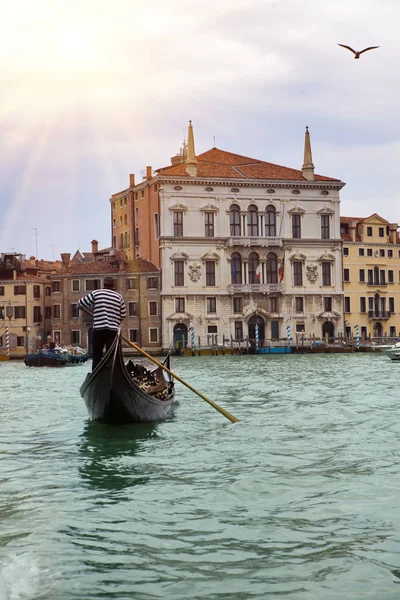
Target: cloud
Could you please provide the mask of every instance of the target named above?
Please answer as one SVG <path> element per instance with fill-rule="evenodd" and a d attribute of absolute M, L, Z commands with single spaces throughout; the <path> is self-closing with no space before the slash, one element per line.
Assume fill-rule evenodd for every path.
<path fill-rule="evenodd" d="M 26 249 L 29 226 L 45 229 L 46 240 L 59 252 L 72 250 L 96 237 L 102 246 L 110 244 L 109 195 L 127 186 L 129 172 L 139 173 L 148 164 L 157 167 L 167 164 L 180 147 L 189 117 L 194 120 L 197 152 L 211 148 L 214 135 L 218 147 L 296 168 L 301 168 L 304 127 L 310 126 L 316 171 L 348 182 L 342 193 L 342 212 L 351 207 L 365 208 L 365 215 L 379 209 L 384 217 L 396 220 L 396 197 L 400 134 L 397 112 L 399 89 L 394 69 L 400 57 L 397 28 L 400 6 L 395 0 L 339 0 L 335 3 L 312 0 L 229 0 L 195 2 L 191 0 L 105 1 L 18 0 L 8 4 L 0 24 L 0 83 L 3 91 L 0 112 L 0 151 L 3 158 L 0 176 L 0 205 L 6 209 L 7 222 L 0 236 L 1 243 Z M 337 46 L 338 41 L 359 48 L 372 44 L 382 47 L 355 60 L 349 52 Z M 54 208 L 61 212 L 66 235 L 54 223 Z"/>

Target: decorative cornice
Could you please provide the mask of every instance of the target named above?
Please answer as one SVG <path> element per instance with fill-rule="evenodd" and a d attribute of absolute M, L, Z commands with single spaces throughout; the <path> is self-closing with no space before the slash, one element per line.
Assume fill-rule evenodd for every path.
<path fill-rule="evenodd" d="M 335 213 L 335 211 L 328 207 L 324 208 L 321 209 L 315 212 L 320 215 L 334 215 Z"/>
<path fill-rule="evenodd" d="M 307 212 L 303 208 L 297 205 L 291 209 L 287 211 L 289 215 L 298 214 L 304 215 Z"/>
<path fill-rule="evenodd" d="M 263 182 L 252 180 L 223 179 L 202 178 L 198 177 L 191 179 L 185 177 L 169 176 L 163 175 L 158 175 L 152 179 L 152 184 L 156 180 L 160 183 L 191 185 L 213 186 L 217 186 L 259 188 L 272 189 L 272 185 L 274 188 L 297 189 L 342 189 L 346 184 L 341 181 L 323 181 L 315 180 L 311 182 L 307 181 L 288 180 L 288 181 L 263 180 Z"/>
<path fill-rule="evenodd" d="M 188 207 L 180 203 L 179 203 L 169 207 L 169 211 L 174 212 L 178 211 L 181 212 L 186 212 L 188 209 Z"/>
<path fill-rule="evenodd" d="M 200 257 L 203 262 L 208 261 L 218 261 L 220 260 L 220 256 L 217 254 L 213 252 L 210 251 Z"/>
<path fill-rule="evenodd" d="M 323 253 L 318 259 L 319 262 L 333 262 L 335 261 L 335 257 L 331 254 L 327 252 Z"/>
<path fill-rule="evenodd" d="M 208 212 L 217 213 L 219 212 L 219 208 L 214 205 L 210 204 L 204 206 L 199 209 L 202 213 Z"/>
<path fill-rule="evenodd" d="M 170 259 L 171 261 L 184 260 L 186 263 L 190 256 L 183 252 L 177 252 L 172 255 L 171 255 Z"/>
<path fill-rule="evenodd" d="M 305 262 L 307 258 L 304 254 L 300 253 L 296 253 L 289 257 L 289 260 L 292 262 Z"/>

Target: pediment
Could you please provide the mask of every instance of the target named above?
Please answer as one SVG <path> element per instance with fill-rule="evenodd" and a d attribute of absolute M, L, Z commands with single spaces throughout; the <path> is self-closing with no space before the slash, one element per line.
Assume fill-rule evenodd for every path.
<path fill-rule="evenodd" d="M 300 253 L 296 253 L 289 257 L 289 260 L 292 262 L 305 262 L 307 257 L 304 254 Z"/>
<path fill-rule="evenodd" d="M 340 319 L 341 317 L 340 313 L 336 311 L 325 311 L 317 315 L 318 320 L 331 321 L 336 321 Z"/>
<path fill-rule="evenodd" d="M 389 225 L 389 221 L 386 220 L 376 213 L 373 214 L 369 216 L 362 220 L 363 224 L 378 224 Z"/>
<path fill-rule="evenodd" d="M 220 256 L 214 252 L 212 252 L 210 251 L 200 257 L 203 262 L 208 261 L 218 261 L 220 260 Z"/>
<path fill-rule="evenodd" d="M 318 259 L 318 261 L 323 262 L 333 262 L 335 261 L 335 257 L 331 254 L 327 252 L 323 253 Z"/>
<path fill-rule="evenodd" d="M 189 257 L 190 256 L 183 252 L 177 252 L 172 255 L 171 255 L 170 259 L 171 261 L 182 260 L 187 261 Z"/>
<path fill-rule="evenodd" d="M 332 209 L 328 207 L 325 207 L 317 211 L 317 214 L 322 215 L 334 215 L 335 213 L 336 212 Z"/>
<path fill-rule="evenodd" d="M 186 312 L 182 313 L 179 313 L 175 312 L 166 317 L 167 320 L 182 322 L 189 321 L 189 322 L 193 321 L 194 317 L 195 316 L 190 313 Z"/>
<path fill-rule="evenodd" d="M 168 208 L 172 212 L 186 212 L 188 209 L 189 208 L 185 205 L 181 203 L 178 203 Z"/>
<path fill-rule="evenodd" d="M 215 213 L 219 212 L 219 210 L 215 205 L 209 204 L 200 208 L 200 212 L 210 212 Z"/>
<path fill-rule="evenodd" d="M 288 214 L 292 215 L 293 214 L 299 214 L 304 215 L 306 211 L 305 210 L 305 209 L 297 205 L 295 206 L 289 210 L 288 209 Z"/>

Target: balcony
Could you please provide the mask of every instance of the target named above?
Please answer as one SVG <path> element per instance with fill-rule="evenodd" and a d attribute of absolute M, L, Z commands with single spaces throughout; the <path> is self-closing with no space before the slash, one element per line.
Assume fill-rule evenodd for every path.
<path fill-rule="evenodd" d="M 283 291 L 283 284 L 229 284 L 228 287 L 228 292 L 232 294 L 243 293 L 278 293 Z"/>
<path fill-rule="evenodd" d="M 283 243 L 281 238 L 263 237 L 251 237 L 229 237 L 227 243 L 228 247 L 238 246 L 247 247 L 252 247 L 256 246 L 263 247 L 282 247 Z"/>
<path fill-rule="evenodd" d="M 386 287 L 387 283 L 386 280 L 381 280 L 383 281 L 369 281 L 367 282 L 367 286 L 376 287 Z"/>
<path fill-rule="evenodd" d="M 371 320 L 386 320 L 390 318 L 392 314 L 392 312 L 388 311 L 368 311 L 368 319 Z"/>
<path fill-rule="evenodd" d="M 21 254 L 12 254 L 0 253 L 0 271 L 9 270 L 13 270 L 20 271 L 25 269 L 25 256 Z"/>

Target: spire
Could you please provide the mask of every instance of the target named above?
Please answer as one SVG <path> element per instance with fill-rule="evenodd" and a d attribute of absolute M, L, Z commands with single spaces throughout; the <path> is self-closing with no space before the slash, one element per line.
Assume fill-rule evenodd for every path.
<path fill-rule="evenodd" d="M 304 153 L 304 163 L 302 167 L 302 173 L 305 179 L 310 180 L 314 180 L 314 166 L 312 160 L 311 144 L 309 131 L 307 125 L 305 134 Z"/>
<path fill-rule="evenodd" d="M 188 133 L 187 150 L 187 154 L 185 162 L 187 166 L 186 167 L 186 173 L 193 177 L 197 177 L 197 160 L 195 154 L 194 136 L 193 132 L 192 121 L 189 121 Z"/>

